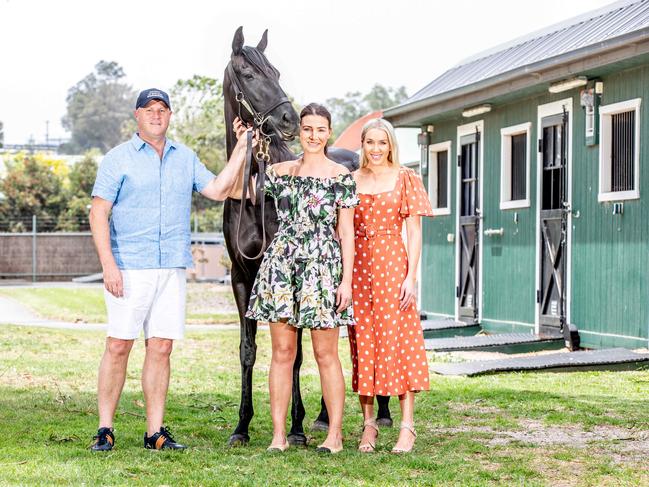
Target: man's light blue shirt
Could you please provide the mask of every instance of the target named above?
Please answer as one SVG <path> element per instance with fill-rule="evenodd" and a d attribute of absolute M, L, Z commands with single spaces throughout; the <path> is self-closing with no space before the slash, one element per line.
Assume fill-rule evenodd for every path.
<path fill-rule="evenodd" d="M 118 267 L 122 269 L 183 268 L 193 267 L 190 244 L 190 220 L 192 191 L 201 191 L 215 176 L 198 159 L 195 153 L 186 146 L 166 139 L 162 160 L 152 147 L 135 134 L 131 139 L 108 152 L 100 164 L 92 194 L 113 203 L 112 214 L 110 221 L 110 235 L 112 252 Z"/>

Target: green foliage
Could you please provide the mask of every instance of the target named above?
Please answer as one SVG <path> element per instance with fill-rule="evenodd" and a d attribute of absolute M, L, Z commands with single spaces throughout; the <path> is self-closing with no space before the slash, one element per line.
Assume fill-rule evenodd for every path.
<path fill-rule="evenodd" d="M 14 231 L 24 231 L 31 230 L 32 215 L 35 215 L 46 224 L 53 225 L 60 212 L 64 209 L 66 200 L 61 174 L 65 172 L 62 161 L 49 158 L 41 154 L 32 155 L 19 154 L 6 161 L 7 171 L 5 177 L 0 180 L 0 192 L 4 195 L 4 199 L 0 202 L 0 222 L 11 222 L 9 230 Z"/>
<path fill-rule="evenodd" d="M 3 123 L 4 122 L 0 121 L 0 148 L 2 148 L 4 144 L 4 128 Z"/>
<path fill-rule="evenodd" d="M 71 132 L 71 142 L 65 147 L 68 152 L 98 148 L 103 154 L 124 140 L 122 126 L 132 118 L 133 108 L 136 93 L 130 86 L 120 80 L 125 76 L 123 69 L 115 62 L 102 61 L 95 66 L 95 70 L 69 89 L 67 97 L 67 113 L 62 120 L 63 127 Z"/>
<path fill-rule="evenodd" d="M 57 230 L 64 231 L 90 231 L 88 216 L 91 203 L 91 193 L 94 183 L 98 166 L 96 160 L 99 151 L 94 150 L 86 153 L 82 159 L 74 164 L 68 176 L 65 186 L 65 198 L 67 203 L 65 208 L 59 215 L 58 219 Z"/>
<path fill-rule="evenodd" d="M 85 196 L 90 197 L 96 176 L 98 167 L 97 160 L 96 160 L 99 155 L 98 151 L 89 151 L 85 153 L 83 158 L 74 164 L 68 176 L 69 180 L 70 192 L 73 195 Z"/>
<path fill-rule="evenodd" d="M 222 85 L 218 80 L 204 76 L 196 75 L 190 79 L 177 81 L 170 93 L 174 112 L 170 129 L 170 138 L 183 143 L 195 151 L 200 159 L 212 172 L 217 173 L 221 171 L 225 164 L 225 130 Z"/>
<path fill-rule="evenodd" d="M 346 93 L 343 98 L 333 97 L 326 100 L 326 106 L 330 111 L 332 115 L 332 122 L 334 134 L 334 138 L 340 135 L 345 128 L 357 119 L 369 113 L 379 110 L 384 110 L 400 103 L 407 99 L 407 94 L 404 85 L 398 88 L 386 87 L 377 83 L 371 89 L 368 93 L 364 94 L 358 91 Z"/>
<path fill-rule="evenodd" d="M 174 112 L 169 132 L 170 138 L 183 143 L 196 152 L 199 158 L 213 174 L 217 174 L 222 170 L 226 163 L 224 108 L 221 82 L 213 78 L 195 75 L 189 79 L 177 81 L 170 93 Z M 199 231 L 221 231 L 222 221 L 222 216 L 221 204 L 210 200 L 198 194 L 194 194 L 192 204 L 195 212 L 199 212 Z M 204 210 L 219 208 L 206 214 Z M 216 221 L 210 221 L 214 216 L 218 217 Z M 192 229 L 196 227 L 192 221 Z"/>
<path fill-rule="evenodd" d="M 213 232 L 222 232 L 223 206 L 221 202 L 212 202 L 211 200 L 207 200 L 208 207 L 192 212 L 190 224 L 191 226 L 191 231 L 204 232 L 210 233 Z M 197 198 L 207 199 L 198 194 Z"/>

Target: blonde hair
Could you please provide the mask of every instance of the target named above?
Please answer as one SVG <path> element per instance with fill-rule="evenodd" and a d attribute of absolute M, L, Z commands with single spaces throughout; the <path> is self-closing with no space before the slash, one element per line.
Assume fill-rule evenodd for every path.
<path fill-rule="evenodd" d="M 360 168 L 368 167 L 369 162 L 364 152 L 363 145 L 367 132 L 372 129 L 376 129 L 383 130 L 387 135 L 390 148 L 388 155 L 388 160 L 389 164 L 398 166 L 400 165 L 398 153 L 398 146 L 393 126 L 387 120 L 380 118 L 372 119 L 365 123 L 361 132 L 361 155 Z"/>

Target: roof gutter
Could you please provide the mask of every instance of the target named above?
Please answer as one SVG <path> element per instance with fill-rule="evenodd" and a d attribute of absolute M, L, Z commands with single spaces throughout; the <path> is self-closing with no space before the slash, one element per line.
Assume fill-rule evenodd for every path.
<path fill-rule="evenodd" d="M 481 103 L 495 97 L 510 93 L 536 85 L 556 81 L 566 77 L 582 73 L 587 70 L 607 65 L 622 60 L 649 53 L 649 27 L 602 42 L 578 49 L 531 64 L 449 91 L 396 106 L 384 111 L 384 118 L 388 119 L 396 126 L 420 126 L 423 119 L 454 110 Z"/>

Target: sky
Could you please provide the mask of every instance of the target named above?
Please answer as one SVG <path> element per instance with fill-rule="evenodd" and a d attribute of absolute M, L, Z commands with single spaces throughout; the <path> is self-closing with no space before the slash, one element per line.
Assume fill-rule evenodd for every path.
<path fill-rule="evenodd" d="M 45 141 L 47 130 L 50 139 L 69 137 L 59 122 L 65 114 L 67 91 L 93 70 L 98 60 L 115 61 L 124 68 L 127 83 L 137 90 L 152 87 L 168 90 L 179 80 L 198 74 L 221 79 L 230 55 L 233 35 L 238 26 L 243 25 L 246 44 L 256 45 L 265 29 L 269 30 L 266 56 L 282 72 L 281 83 L 287 93 L 301 104 L 342 96 L 351 91 L 367 92 L 376 82 L 391 87 L 405 86 L 409 96 L 465 58 L 504 42 L 607 4 L 611 0 L 546 0 L 534 3 L 527 0 L 230 0 L 215 1 L 173 0 L 142 1 L 138 0 L 0 0 L 0 121 L 4 122 L 5 144 Z"/>

